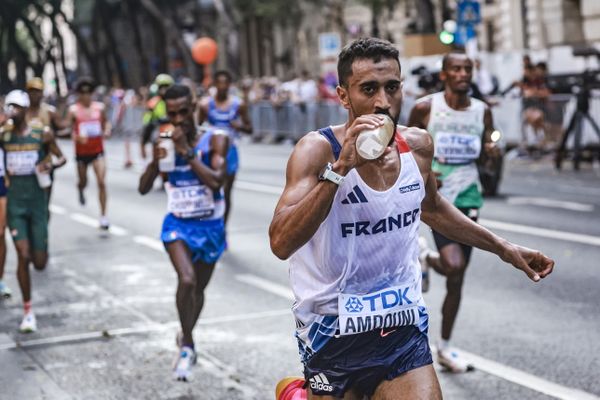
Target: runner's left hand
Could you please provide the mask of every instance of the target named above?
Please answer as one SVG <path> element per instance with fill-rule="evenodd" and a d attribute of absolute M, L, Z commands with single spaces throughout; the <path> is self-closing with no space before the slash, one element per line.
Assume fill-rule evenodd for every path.
<path fill-rule="evenodd" d="M 175 126 L 172 132 L 171 138 L 175 145 L 175 149 L 178 154 L 183 155 L 187 154 L 187 153 L 190 148 L 190 146 L 188 142 L 186 133 L 184 131 L 181 126 Z"/>
<path fill-rule="evenodd" d="M 514 244 L 508 243 L 505 250 L 500 256 L 502 260 L 511 264 L 515 267 L 525 272 L 530 279 L 536 282 L 550 274 L 553 270 L 555 261 L 538 251 Z"/>

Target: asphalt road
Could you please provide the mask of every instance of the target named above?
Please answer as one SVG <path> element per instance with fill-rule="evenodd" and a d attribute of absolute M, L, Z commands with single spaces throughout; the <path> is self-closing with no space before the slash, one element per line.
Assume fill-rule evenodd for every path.
<path fill-rule="evenodd" d="M 242 166 L 234 194 L 234 204 L 229 231 L 229 249 L 220 262 L 207 291 L 207 301 L 195 334 L 199 356 L 192 383 L 179 383 L 171 380 L 171 366 L 177 351 L 174 340 L 178 327 L 174 298 L 176 277 L 158 238 L 166 203 L 165 193 L 158 188 L 142 198 L 136 190 L 141 164 L 128 171 L 122 168 L 122 143 L 114 140 L 107 144 L 109 208 L 113 229 L 104 235 L 96 228 L 98 213 L 94 180 L 91 176 L 86 208 L 77 203 L 73 158 L 56 176 L 50 227 L 51 263 L 43 273 L 33 272 L 33 302 L 40 331 L 25 336 L 16 332 L 22 313 L 15 273 L 15 254 L 10 242 L 5 279 L 15 293 L 10 300 L 0 301 L 0 399 L 271 399 L 276 382 L 282 377 L 301 373 L 290 308 L 292 303 L 286 263 L 275 258 L 269 250 L 267 228 L 284 181 L 284 167 L 292 145 L 243 144 L 241 152 Z M 491 254 L 475 250 L 469 269 L 453 342 L 477 367 L 476 371 L 458 376 L 438 371 L 445 399 L 600 399 L 600 277 L 600 171 L 585 165 L 577 174 L 567 166 L 558 174 L 548 161 L 511 160 L 506 167 L 499 197 L 487 200 L 482 212 L 482 223 L 508 239 L 545 252 L 556 260 L 555 273 L 538 285 Z M 444 279 L 433 275 L 431 291 L 425 295 L 431 314 L 430 338 L 434 346 L 439 333 L 441 303 L 444 293 Z M 72 152 L 69 142 L 60 142 L 67 155 Z M 422 231 L 432 244 L 427 226 Z"/>

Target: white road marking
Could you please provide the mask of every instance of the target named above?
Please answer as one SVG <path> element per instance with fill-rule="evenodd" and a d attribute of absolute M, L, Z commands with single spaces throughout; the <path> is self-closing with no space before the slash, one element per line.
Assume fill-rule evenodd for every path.
<path fill-rule="evenodd" d="M 25 348 L 34 346 L 64 344 L 78 341 L 99 339 L 126 335 L 146 333 L 172 329 L 180 327 L 180 321 L 172 321 L 165 323 L 155 323 L 133 327 L 111 329 L 100 331 L 78 333 L 52 337 L 28 340 L 17 342 L 4 342 L 0 343 L 0 350 L 8 350 L 18 348 Z M 199 325 L 207 325 L 241 321 L 291 315 L 290 309 L 281 309 L 252 313 L 248 313 L 210 318 L 201 318 L 198 322 Z"/>
<path fill-rule="evenodd" d="M 117 225 L 115 225 L 111 224 L 109 230 L 110 233 L 115 235 L 116 236 L 127 236 L 129 233 L 129 231 L 124 228 Z"/>
<path fill-rule="evenodd" d="M 283 188 L 275 186 L 251 182 L 237 180 L 235 184 L 235 188 L 252 191 L 271 194 L 281 195 Z"/>
<path fill-rule="evenodd" d="M 473 354 L 460 349 L 457 349 L 460 354 L 466 361 L 474 366 L 476 370 L 479 370 L 500 378 L 549 396 L 563 400 L 600 400 L 599 396 L 576 389 L 567 387 L 544 379 L 528 373 Z M 432 352 L 437 352 L 435 347 L 431 346 Z"/>
<path fill-rule="evenodd" d="M 59 215 L 65 215 L 67 212 L 65 208 L 54 204 L 50 204 L 49 207 L 49 211 L 52 213 Z"/>
<path fill-rule="evenodd" d="M 92 227 L 97 228 L 99 228 L 99 221 L 95 219 L 84 214 L 78 213 L 71 213 L 69 216 L 71 219 L 82 224 Z"/>
<path fill-rule="evenodd" d="M 557 384 L 519 370 L 484 358 L 471 353 L 460 350 L 460 353 L 479 370 L 536 391 L 559 399 L 570 400 L 600 400 L 600 397 L 582 391 Z M 292 291 L 287 287 L 277 284 L 271 282 L 253 275 L 245 274 L 247 275 L 237 275 L 236 279 L 287 299 L 294 299 Z M 436 348 L 432 346 L 432 352 L 436 352 Z"/>
<path fill-rule="evenodd" d="M 236 280 L 240 281 L 287 299 L 291 300 L 295 300 L 293 293 L 289 287 L 277 284 L 263 278 L 254 275 L 248 274 L 235 275 Z"/>
<path fill-rule="evenodd" d="M 133 241 L 137 243 L 161 252 L 165 252 L 165 249 L 162 241 L 146 236 L 134 236 Z"/>
<path fill-rule="evenodd" d="M 582 203 L 566 201 L 562 201 L 545 198 L 531 197 L 510 197 L 507 199 L 507 203 L 513 205 L 530 205 L 546 207 L 563 209 L 573 211 L 588 212 L 592 212 L 594 209 L 594 205 Z"/>
<path fill-rule="evenodd" d="M 548 238 L 596 246 L 600 246 L 600 237 L 590 235 L 559 231 L 516 224 L 484 219 L 480 219 L 479 222 L 483 225 L 489 228 L 512 232 L 519 233 Z"/>
<path fill-rule="evenodd" d="M 485 219 L 480 219 L 479 222 L 483 225 L 490 228 L 519 233 L 524 233 L 529 235 L 555 239 L 560 240 L 585 244 L 587 245 L 600 246 L 600 237 L 596 236 L 554 230 L 542 228 L 538 228 L 530 226 Z M 236 187 L 269 194 L 281 194 L 282 189 L 274 186 L 258 184 L 247 182 L 241 182 L 237 181 Z M 244 186 L 249 185 L 248 188 Z"/>

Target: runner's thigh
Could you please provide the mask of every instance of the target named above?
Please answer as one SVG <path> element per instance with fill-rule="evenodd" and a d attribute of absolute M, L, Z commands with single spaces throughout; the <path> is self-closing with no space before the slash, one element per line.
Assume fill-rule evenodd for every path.
<path fill-rule="evenodd" d="M 383 381 L 377 388 L 371 399 L 376 400 L 442 400 L 442 395 L 438 379 L 432 364 L 430 364 L 407 372 L 390 381 Z"/>

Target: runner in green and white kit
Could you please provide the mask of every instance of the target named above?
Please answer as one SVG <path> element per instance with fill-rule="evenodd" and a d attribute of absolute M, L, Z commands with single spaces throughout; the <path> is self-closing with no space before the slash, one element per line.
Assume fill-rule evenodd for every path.
<path fill-rule="evenodd" d="M 449 53 L 444 58 L 440 77 L 445 85 L 445 91 L 422 98 L 411 112 L 408 125 L 426 128 L 433 138 L 435 147 L 432 169 L 438 176 L 440 193 L 473 221 L 477 220 L 483 201 L 477 165 L 484 157 L 497 157 L 499 152 L 491 140 L 491 134 L 494 130 L 491 112 L 486 104 L 469 96 L 470 85 L 473 71 L 473 63 L 464 53 Z M 472 247 L 455 242 L 433 230 L 434 239 L 440 256 L 431 253 L 423 257 L 425 262 L 447 278 L 447 291 L 442 310 L 442 327 L 441 338 L 438 348 L 438 362 L 452 372 L 465 372 L 473 368 L 460 359 L 458 354 L 450 349 L 449 342 L 460 304 L 464 274 L 470 258 Z"/>
<path fill-rule="evenodd" d="M 21 333 L 33 332 L 37 329 L 35 316 L 31 306 L 31 282 L 28 265 L 32 262 L 36 270 L 45 270 L 48 258 L 48 222 L 47 191 L 42 187 L 50 184 L 49 174 L 52 169 L 63 164 L 63 159 L 60 165 L 52 164 L 49 154 L 49 148 L 56 145 L 52 133 L 42 125 L 30 124 L 26 122 L 25 115 L 30 103 L 27 93 L 16 89 L 7 95 L 6 102 L 10 119 L 0 130 L 0 138 L 6 159 L 6 173 L 8 192 L 7 221 L 18 257 L 17 276 L 23 298 L 24 310 L 24 317 L 20 327 Z"/>

